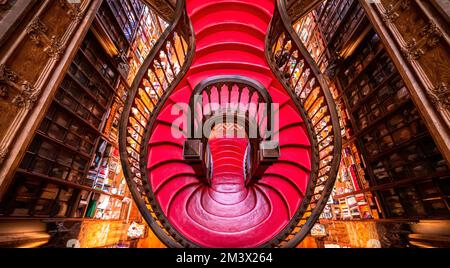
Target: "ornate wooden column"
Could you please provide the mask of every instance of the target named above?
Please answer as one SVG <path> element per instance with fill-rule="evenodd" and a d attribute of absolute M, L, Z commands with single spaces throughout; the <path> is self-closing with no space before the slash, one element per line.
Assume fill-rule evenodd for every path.
<path fill-rule="evenodd" d="M 449 18 L 450 2 L 446 0 L 360 0 L 374 26 L 384 42 L 391 57 L 394 61 L 409 89 L 415 103 L 426 122 L 428 127 L 445 158 L 450 162 L 450 92 L 449 88 L 450 78 L 450 22 Z"/>
<path fill-rule="evenodd" d="M 102 2 L 97 0 L 48 0 L 42 1 L 0 0 L 0 23 L 1 27 L 0 36 L 0 160 L 0 200 L 32 137 L 50 104 L 56 90 L 92 21 L 98 8 Z"/>

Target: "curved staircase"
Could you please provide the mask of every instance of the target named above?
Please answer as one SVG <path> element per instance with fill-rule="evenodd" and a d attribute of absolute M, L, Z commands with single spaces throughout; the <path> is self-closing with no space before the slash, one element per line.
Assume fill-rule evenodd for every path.
<path fill-rule="evenodd" d="M 190 0 L 187 4 L 179 0 L 174 21 L 150 54 L 137 77 L 122 117 L 121 128 L 121 157 L 130 190 L 142 214 L 157 236 L 170 247 L 294 247 L 302 240 L 320 215 L 334 182 L 340 157 L 340 138 L 336 112 L 327 88 L 306 50 L 290 28 L 290 22 L 286 16 L 284 1 L 262 0 L 257 2 L 249 0 Z M 205 122 L 232 113 L 232 123 L 211 123 L 212 134 L 203 134 L 201 128 Z M 258 114 L 261 101 L 269 108 L 270 113 Z M 249 125 L 256 125 L 258 135 L 250 138 Z M 161 67 L 161 54 L 170 58 L 165 69 Z M 195 93 L 202 97 L 202 106 L 192 99 Z M 237 124 L 237 114 L 243 115 L 243 125 Z M 296 82 L 293 78 L 295 70 L 302 73 Z M 195 137 L 193 129 L 200 129 L 200 137 Z M 286 55 L 286 60 L 281 59 L 280 55 Z M 266 150 L 268 143 L 273 147 Z"/>

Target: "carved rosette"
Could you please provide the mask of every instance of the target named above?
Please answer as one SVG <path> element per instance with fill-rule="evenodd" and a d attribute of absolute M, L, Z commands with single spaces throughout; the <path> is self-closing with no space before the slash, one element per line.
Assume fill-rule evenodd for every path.
<path fill-rule="evenodd" d="M 39 17 L 36 17 L 28 27 L 27 29 L 27 33 L 30 39 L 37 45 L 41 45 L 41 36 L 46 34 L 46 33 L 48 30 L 47 26 L 44 25 L 41 21 Z"/>
<path fill-rule="evenodd" d="M 29 37 L 37 46 L 44 47 L 43 50 L 50 58 L 57 60 L 59 59 L 61 54 L 65 51 L 65 47 L 59 39 L 55 36 L 49 37 L 47 34 L 48 28 L 37 16 L 27 28 L 27 33 Z"/>
<path fill-rule="evenodd" d="M 5 98 L 7 97 L 9 93 L 8 89 L 10 86 L 14 86 L 18 80 L 18 75 L 13 72 L 4 64 L 0 64 L 0 96 L 1 98 Z"/>
<path fill-rule="evenodd" d="M 84 13 L 79 6 L 76 6 L 68 11 L 68 15 L 72 18 L 71 19 L 78 22 L 82 20 L 84 16 Z"/>
<path fill-rule="evenodd" d="M 8 89 L 12 88 L 19 93 L 13 98 L 12 103 L 21 108 L 31 108 L 34 103 L 35 103 L 40 92 L 29 82 L 25 80 L 20 79 L 19 76 L 8 67 L 4 64 L 0 64 L 0 97 L 5 98 L 10 94 Z"/>
<path fill-rule="evenodd" d="M 0 85 L 0 97 L 2 98 L 6 98 L 8 95 L 8 90 L 6 86 L 4 85 Z"/>
<path fill-rule="evenodd" d="M 6 148 L 0 148 L 0 164 L 2 164 L 5 160 L 9 152 L 10 151 Z"/>
<path fill-rule="evenodd" d="M 416 39 L 412 39 L 409 43 L 407 43 L 403 49 L 403 53 L 405 57 L 406 58 L 410 61 L 421 59 L 419 58 L 425 54 L 425 53 L 423 49 L 419 47 L 418 43 L 417 43 Z"/>
<path fill-rule="evenodd" d="M 21 83 L 20 89 L 20 93 L 13 98 L 12 103 L 19 107 L 19 108 L 23 108 L 30 109 L 34 104 L 37 100 L 39 95 L 40 95 L 40 90 L 38 90 L 34 87 L 29 82 L 25 81 Z"/>
<path fill-rule="evenodd" d="M 449 85 L 444 83 L 441 83 L 441 84 L 435 87 L 435 88 L 428 91 L 428 94 L 433 104 L 435 105 L 442 111 L 450 112 L 450 94 Z"/>
<path fill-rule="evenodd" d="M 431 22 L 423 28 L 420 33 L 420 36 L 427 42 L 425 42 L 428 47 L 433 48 L 437 46 L 443 36 L 443 34 L 441 31 L 434 22 Z"/>
<path fill-rule="evenodd" d="M 72 20 L 78 23 L 78 22 L 82 20 L 85 14 L 84 13 L 82 9 L 80 3 L 83 1 L 79 0 L 80 1 L 75 0 L 71 1 L 67 0 L 58 0 L 59 5 L 64 9 L 68 10 L 67 11 L 66 13 L 69 15 Z"/>
<path fill-rule="evenodd" d="M 383 19 L 385 22 L 392 23 L 396 20 L 398 19 L 399 15 L 395 10 L 393 5 L 389 5 L 386 9 L 386 10 L 383 15 Z"/>
<path fill-rule="evenodd" d="M 402 1 L 397 1 L 397 3 L 388 5 L 382 15 L 383 15 L 383 20 L 388 23 L 392 23 L 396 21 L 399 17 L 399 12 L 408 10 L 410 7 L 410 0 L 400 0 Z"/>
<path fill-rule="evenodd" d="M 66 48 L 66 46 L 62 44 L 63 43 L 54 36 L 51 38 L 51 42 L 44 50 L 49 57 L 53 58 L 57 60 L 58 60 L 65 50 Z"/>

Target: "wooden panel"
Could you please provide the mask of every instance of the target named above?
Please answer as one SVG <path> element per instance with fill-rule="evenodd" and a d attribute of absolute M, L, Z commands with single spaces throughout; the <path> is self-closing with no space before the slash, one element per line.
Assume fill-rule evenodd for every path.
<path fill-rule="evenodd" d="M 37 46 L 31 39 L 25 38 L 20 44 L 21 49 L 15 51 L 8 60 L 6 64 L 8 66 L 17 73 L 18 76 L 32 84 L 34 84 L 38 79 L 42 71 L 42 67 L 49 61 L 49 57 L 42 49 L 41 45 Z"/>
<path fill-rule="evenodd" d="M 12 100 L 13 99 L 9 96 L 8 96 L 4 99 L 0 99 L 0 115 L 1 113 L 0 122 L 0 137 L 5 135 L 5 134 L 10 123 L 12 118 L 18 113 L 19 109 L 17 106 L 14 106 L 10 104 Z"/>

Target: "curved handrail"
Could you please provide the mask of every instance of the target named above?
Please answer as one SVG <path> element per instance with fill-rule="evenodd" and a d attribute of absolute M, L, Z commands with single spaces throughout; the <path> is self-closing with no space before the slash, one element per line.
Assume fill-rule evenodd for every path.
<path fill-rule="evenodd" d="M 250 98 L 254 93 L 258 93 L 258 105 L 261 103 L 266 104 L 267 125 L 267 129 L 265 133 L 269 135 L 264 137 L 266 139 L 270 138 L 270 134 L 273 132 L 273 115 L 271 107 L 272 103 L 272 98 L 265 87 L 257 81 L 244 76 L 234 75 L 221 75 L 208 78 L 199 83 L 195 88 L 192 94 L 189 102 L 190 112 L 188 119 L 189 124 L 188 127 L 188 132 L 191 138 L 198 136 L 198 128 L 196 129 L 194 124 L 197 117 L 196 114 L 197 110 L 195 109 L 196 101 L 196 96 L 201 96 L 204 91 L 210 91 L 213 86 L 217 87 L 219 94 L 219 99 L 221 96 L 222 86 L 226 86 L 230 95 L 235 85 L 239 88 L 239 93 L 242 93 L 243 88 L 247 88 L 250 93 Z"/>
<path fill-rule="evenodd" d="M 294 217 L 289 231 L 284 234 L 284 238 L 280 236 L 279 244 L 272 246 L 279 247 L 295 247 L 304 239 L 320 216 L 328 200 L 334 185 L 341 158 L 341 138 L 339 120 L 334 101 L 325 81 L 316 64 L 293 29 L 291 20 L 287 13 L 286 0 L 278 0 L 266 39 L 266 57 L 272 70 L 290 95 L 302 115 L 311 139 L 313 157 L 312 166 L 312 172 L 300 213 Z"/>
<path fill-rule="evenodd" d="M 189 102 L 188 127 L 188 139 L 185 143 L 184 148 L 184 157 L 193 167 L 198 177 L 204 179 L 206 184 L 210 184 L 212 170 L 207 169 L 212 165 L 203 156 L 203 152 L 207 152 L 207 148 L 209 139 L 209 133 L 204 133 L 204 128 L 211 131 L 216 123 L 231 122 L 244 125 L 245 130 L 249 140 L 251 156 L 249 155 L 250 161 L 246 163 L 246 169 L 245 179 L 247 185 L 258 180 L 267 168 L 277 159 L 276 154 L 279 149 L 277 143 L 271 148 L 267 148 L 271 140 L 274 133 L 273 103 L 272 98 L 267 90 L 262 84 L 257 81 L 247 77 L 236 75 L 220 75 L 205 79 L 198 84 L 194 89 Z M 238 98 L 238 106 L 232 109 L 230 104 L 222 108 L 222 95 L 228 96 L 228 102 L 232 97 L 232 92 L 237 88 Z M 248 104 L 253 103 L 257 107 L 244 106 L 242 108 L 240 104 L 244 93 L 247 98 Z M 214 88 L 218 95 L 218 103 L 213 103 L 211 97 Z M 203 107 L 203 100 L 204 92 L 207 96 L 207 107 Z M 268 157 L 269 150 L 276 153 Z M 255 104 L 254 102 L 255 95 L 257 99 Z M 205 115 L 204 110 L 208 111 Z M 264 128 L 261 127 L 266 123 Z M 249 166 L 250 170 L 246 170 Z"/>
<path fill-rule="evenodd" d="M 152 190 L 147 180 L 146 167 L 146 156 L 149 134 L 157 115 L 172 92 L 187 72 L 191 64 L 195 48 L 194 32 L 186 10 L 186 0 L 178 0 L 175 13 L 175 17 L 154 46 L 138 72 L 129 93 L 121 118 L 119 129 L 119 144 L 122 168 L 129 188 L 139 210 L 158 238 L 169 247 L 189 247 L 193 245 L 183 243 L 178 239 L 179 233 L 173 228 L 166 224 L 164 216 L 157 202 L 153 198 Z"/>

